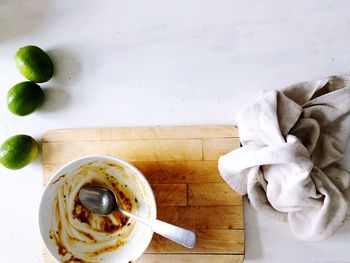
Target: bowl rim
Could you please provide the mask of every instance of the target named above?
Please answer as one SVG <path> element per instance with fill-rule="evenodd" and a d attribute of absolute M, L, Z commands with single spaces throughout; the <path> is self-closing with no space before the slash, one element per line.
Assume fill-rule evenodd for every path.
<path fill-rule="evenodd" d="M 77 162 L 83 161 L 87 159 L 106 160 L 114 161 L 115 162 L 120 163 L 125 166 L 136 172 L 137 176 L 140 177 L 150 191 L 151 196 L 150 197 L 152 201 L 152 205 L 151 206 L 154 211 L 154 216 L 150 215 L 152 219 L 157 219 L 157 205 L 154 193 L 152 188 L 150 184 L 147 179 L 141 171 L 129 162 L 121 158 L 108 155 L 85 155 L 74 159 L 66 163 L 53 173 L 53 174 L 44 187 L 41 194 L 39 207 L 38 212 L 38 220 L 40 236 L 46 250 L 51 257 L 54 261 L 59 262 L 52 254 L 47 245 L 43 237 L 43 231 L 41 225 L 41 218 L 40 214 L 42 210 L 43 202 L 43 198 L 46 192 L 53 181 L 57 179 L 56 177 L 60 174 L 62 170 L 66 169 L 69 166 Z M 147 245 L 142 252 L 138 257 L 133 260 L 139 259 L 144 253 L 151 242 L 154 234 L 152 230 L 151 231 L 150 237 Z"/>

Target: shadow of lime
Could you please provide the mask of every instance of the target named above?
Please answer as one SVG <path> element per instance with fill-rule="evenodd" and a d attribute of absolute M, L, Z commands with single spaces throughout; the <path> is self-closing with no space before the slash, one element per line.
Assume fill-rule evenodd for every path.
<path fill-rule="evenodd" d="M 77 55 L 79 53 L 77 50 L 73 50 L 70 46 L 56 46 L 49 49 L 45 50 L 50 57 L 53 62 L 54 66 L 54 74 L 52 78 L 48 83 L 60 87 L 69 88 L 74 85 L 79 78 L 82 69 L 82 65 L 80 59 Z"/>
<path fill-rule="evenodd" d="M 67 90 L 63 88 L 58 88 L 51 86 L 46 86 L 48 87 L 43 87 L 44 95 L 45 96 L 43 104 L 38 111 L 42 113 L 46 113 L 55 111 L 59 111 L 59 110 L 67 107 L 69 102 L 69 94 Z"/>

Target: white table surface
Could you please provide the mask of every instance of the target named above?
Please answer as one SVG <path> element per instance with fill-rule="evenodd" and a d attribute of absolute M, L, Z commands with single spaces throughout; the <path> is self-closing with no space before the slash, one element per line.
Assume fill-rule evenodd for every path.
<path fill-rule="evenodd" d="M 255 99 L 262 90 L 279 88 L 296 81 L 319 78 L 333 74 L 350 73 L 350 2 L 329 0 L 296 1 L 206 0 L 107 0 L 103 1 L 63 0 L 15 1 L 5 0 L 0 3 L 0 140 L 19 133 L 26 133 L 40 140 L 43 133 L 50 129 L 79 127 L 212 124 L 232 124 L 237 112 Z M 42 262 L 41 253 L 42 246 L 38 228 L 37 217 L 38 206 L 42 189 L 42 173 L 40 159 L 20 171 L 11 171 L 0 167 L 0 262 Z M 286 224 L 279 223 L 257 213 L 246 204 L 245 211 L 246 243 L 246 262 L 350 262 L 350 223 L 346 224 L 332 237 L 322 242 L 310 243 L 295 241 Z M 12 85 L 24 80 L 15 67 L 13 57 L 19 46 L 34 44 L 48 51 L 55 63 L 56 75 L 51 81 L 42 85 L 46 90 L 47 100 L 41 110 L 27 117 L 16 117 L 7 110 L 5 100 L 6 92 Z"/>

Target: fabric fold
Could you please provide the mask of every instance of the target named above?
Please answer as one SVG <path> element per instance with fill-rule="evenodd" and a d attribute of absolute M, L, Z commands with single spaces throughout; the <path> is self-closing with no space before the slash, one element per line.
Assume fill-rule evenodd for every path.
<path fill-rule="evenodd" d="M 297 239 L 304 240 L 321 240 L 330 236 L 339 228 L 349 215 L 350 195 L 350 173 L 343 168 L 341 163 L 343 159 L 350 132 L 350 76 L 333 76 L 322 80 L 297 83 L 278 91 L 264 91 L 257 102 L 240 112 L 237 116 L 238 130 L 242 147 L 220 157 L 218 166 L 221 175 L 224 179 L 234 190 L 242 195 L 247 195 L 252 206 L 256 209 L 264 212 L 276 219 L 288 222 L 291 230 Z"/>

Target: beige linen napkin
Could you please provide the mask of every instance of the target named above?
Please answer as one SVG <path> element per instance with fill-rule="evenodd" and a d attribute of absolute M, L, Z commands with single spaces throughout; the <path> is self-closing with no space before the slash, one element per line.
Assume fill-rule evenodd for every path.
<path fill-rule="evenodd" d="M 335 76 L 322 80 L 298 83 L 290 86 L 280 91 L 265 91 L 258 101 L 241 112 L 237 116 L 238 129 L 242 147 L 223 156 L 219 160 L 219 171 L 226 182 L 236 191 L 242 195 L 247 195 L 251 205 L 256 209 L 264 212 L 277 219 L 288 222 L 291 230 L 297 239 L 304 240 L 321 240 L 330 236 L 339 228 L 346 219 L 349 212 L 350 196 L 350 173 L 343 168 L 341 164 L 350 130 L 350 76 Z"/>

